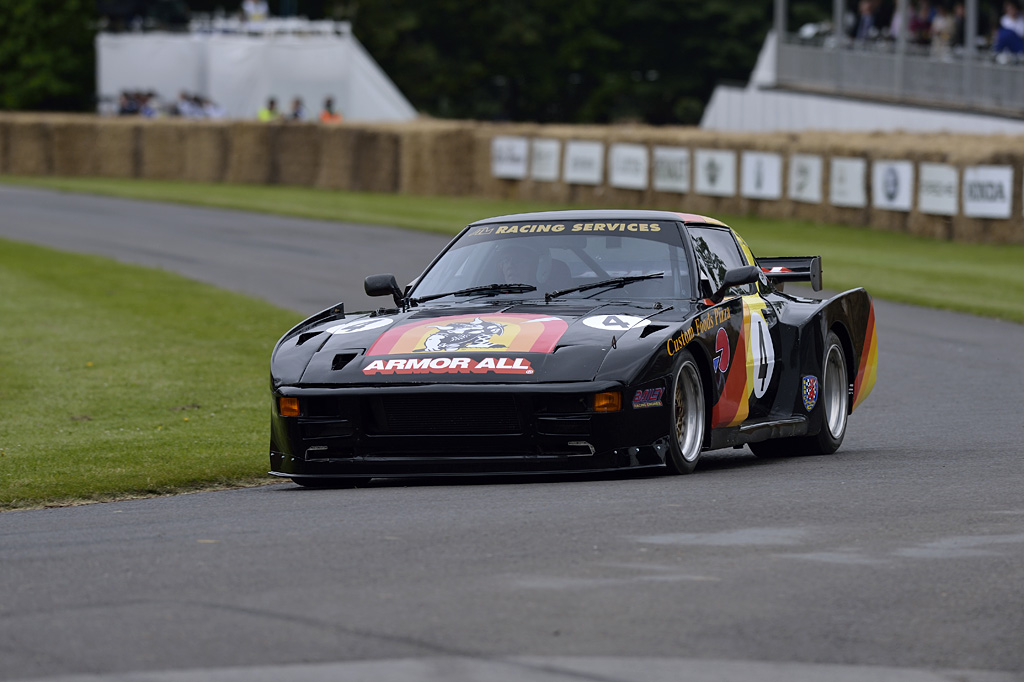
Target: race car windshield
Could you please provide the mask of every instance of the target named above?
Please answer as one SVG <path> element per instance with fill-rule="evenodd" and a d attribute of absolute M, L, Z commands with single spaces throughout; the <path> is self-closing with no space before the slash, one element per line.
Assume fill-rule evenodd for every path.
<path fill-rule="evenodd" d="M 547 223 L 474 226 L 460 237 L 423 276 L 411 294 L 417 301 L 429 300 L 445 293 L 480 288 L 488 290 L 488 295 L 507 300 L 511 295 L 519 300 L 544 299 L 557 291 L 559 300 L 579 298 L 615 300 L 689 299 L 692 292 L 687 258 L 677 225 L 673 223 L 618 222 L 614 223 Z M 495 281 L 530 285 L 536 289 L 490 292 Z"/>

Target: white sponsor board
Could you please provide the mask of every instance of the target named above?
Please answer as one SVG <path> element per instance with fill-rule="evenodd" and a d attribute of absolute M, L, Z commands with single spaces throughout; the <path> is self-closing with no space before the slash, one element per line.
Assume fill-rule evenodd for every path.
<path fill-rule="evenodd" d="M 920 212 L 928 214 L 952 216 L 958 212 L 958 170 L 953 166 L 948 164 L 928 163 L 920 163 L 919 168 L 918 193 L 918 208 Z"/>
<path fill-rule="evenodd" d="M 736 181 L 736 169 L 737 157 L 736 152 L 729 150 L 697 149 L 695 155 L 695 189 L 698 194 L 717 196 L 735 196 L 737 192 Z"/>
<path fill-rule="evenodd" d="M 780 199 L 782 195 L 782 158 L 780 154 L 761 152 L 750 152 L 744 151 L 741 157 L 741 194 L 745 197 L 759 199 Z"/>
<path fill-rule="evenodd" d="M 830 201 L 832 205 L 850 207 L 863 207 L 867 205 L 867 201 L 865 181 L 866 177 L 866 160 L 861 158 L 835 157 L 831 159 L 830 172 Z"/>
<path fill-rule="evenodd" d="M 690 154 L 689 149 L 680 147 L 655 146 L 654 151 L 653 187 L 656 191 L 686 193 L 690 191 Z"/>
<path fill-rule="evenodd" d="M 788 181 L 788 195 L 791 200 L 807 203 L 819 204 L 823 201 L 822 189 L 823 167 L 823 160 L 821 156 L 800 154 L 794 154 L 789 158 Z"/>
<path fill-rule="evenodd" d="M 492 139 L 491 150 L 491 162 L 492 176 L 496 178 L 511 179 L 522 179 L 527 178 L 529 141 L 524 137 L 497 136 Z"/>
<path fill-rule="evenodd" d="M 872 205 L 876 208 L 888 210 L 909 212 L 912 207 L 913 199 L 914 166 L 911 161 L 893 161 L 884 160 L 872 162 Z"/>
<path fill-rule="evenodd" d="M 530 176 L 532 180 L 551 182 L 557 181 L 559 177 L 561 146 L 561 142 L 554 139 L 536 138 L 531 141 L 531 153 Z"/>
<path fill-rule="evenodd" d="M 563 173 L 563 178 L 566 183 L 573 184 L 599 185 L 603 182 L 604 160 L 604 143 L 595 141 L 587 141 L 573 140 L 566 143 Z"/>
<path fill-rule="evenodd" d="M 618 188 L 643 190 L 647 188 L 648 184 L 649 161 L 647 147 L 643 145 L 621 143 L 612 145 L 610 151 L 610 172 L 609 185 Z"/>
<path fill-rule="evenodd" d="M 1009 218 L 1011 214 L 1012 199 L 1013 169 L 1009 166 L 973 166 L 964 169 L 962 194 L 963 214 L 969 217 L 996 218 Z"/>

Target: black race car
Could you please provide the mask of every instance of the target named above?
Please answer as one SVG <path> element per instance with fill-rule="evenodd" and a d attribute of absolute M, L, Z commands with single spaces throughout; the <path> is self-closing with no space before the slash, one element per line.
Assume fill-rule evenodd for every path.
<path fill-rule="evenodd" d="M 693 471 L 703 451 L 747 444 L 756 455 L 768 457 L 835 452 L 844 438 L 848 415 L 869 394 L 875 381 L 877 352 L 873 303 L 862 287 L 822 301 L 783 293 L 785 282 L 804 281 L 821 290 L 820 257 L 755 258 L 740 236 L 721 222 L 704 216 L 660 211 L 609 210 L 532 213 L 485 219 L 467 226 L 404 291 L 390 274 L 366 277 L 367 294 L 393 297 L 393 305 L 367 312 L 347 313 L 341 303 L 299 324 L 279 341 L 272 355 L 271 473 L 307 486 L 357 485 L 374 477 L 592 471 L 655 466 L 679 475 Z"/>

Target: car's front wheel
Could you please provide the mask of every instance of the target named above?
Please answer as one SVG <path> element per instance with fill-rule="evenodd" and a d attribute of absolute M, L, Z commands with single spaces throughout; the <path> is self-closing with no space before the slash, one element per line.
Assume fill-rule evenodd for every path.
<path fill-rule="evenodd" d="M 700 457 L 704 442 L 706 415 L 706 404 L 699 369 L 691 353 L 685 349 L 676 354 L 671 391 L 671 434 L 666 464 L 669 472 L 673 474 L 688 474 L 694 470 Z"/>

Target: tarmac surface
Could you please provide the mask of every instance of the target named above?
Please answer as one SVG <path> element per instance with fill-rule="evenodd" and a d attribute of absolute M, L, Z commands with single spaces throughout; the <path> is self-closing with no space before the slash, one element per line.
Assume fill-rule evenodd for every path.
<path fill-rule="evenodd" d="M 713 682 L 724 680 L 970 682 L 1024 680 L 1024 426 L 1019 405 L 1024 394 L 1024 326 L 876 301 L 880 361 L 876 390 L 851 418 L 843 448 L 832 456 L 769 461 L 756 459 L 745 449 L 709 453 L 692 476 L 601 476 L 378 481 L 358 490 L 303 490 L 287 482 L 240 490 L 0 514 L 0 680 L 193 682 L 363 680 L 382 682 L 461 680 Z M 0 236 L 172 270 L 308 314 L 344 299 L 349 310 L 379 306 L 361 295 L 363 275 L 391 271 L 404 283 L 416 275 L 447 238 L 398 230 L 64 194 L 0 185 Z"/>

